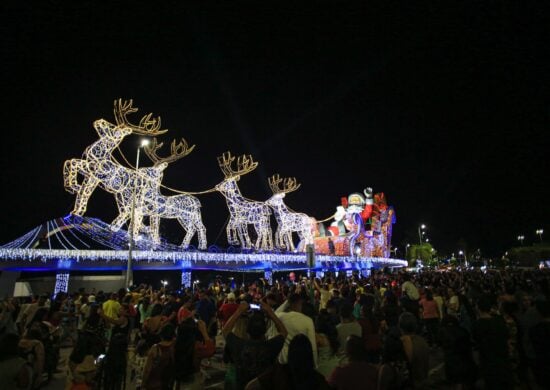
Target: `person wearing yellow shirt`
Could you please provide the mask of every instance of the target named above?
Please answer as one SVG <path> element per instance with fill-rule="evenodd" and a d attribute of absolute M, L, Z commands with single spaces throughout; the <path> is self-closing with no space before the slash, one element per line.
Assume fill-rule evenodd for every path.
<path fill-rule="evenodd" d="M 106 316 L 112 319 L 117 320 L 119 315 L 120 308 L 121 306 L 117 299 L 118 297 L 117 293 L 113 293 L 107 301 L 103 303 L 102 307 L 103 313 Z"/>

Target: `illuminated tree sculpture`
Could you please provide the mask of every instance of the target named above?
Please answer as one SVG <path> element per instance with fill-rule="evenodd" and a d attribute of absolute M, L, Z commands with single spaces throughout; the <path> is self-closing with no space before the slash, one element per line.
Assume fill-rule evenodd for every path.
<path fill-rule="evenodd" d="M 218 157 L 218 163 L 225 177 L 224 181 L 218 184 L 215 188 L 225 197 L 230 214 L 230 218 L 226 229 L 228 241 L 231 245 L 240 244 L 244 248 L 253 248 L 268 250 L 273 248 L 272 235 L 270 223 L 270 209 L 264 202 L 252 201 L 243 197 L 238 187 L 237 182 L 241 175 L 248 173 L 255 169 L 259 163 L 253 161 L 252 157 L 244 155 L 238 157 L 237 164 L 237 169 L 233 170 L 231 166 L 235 159 L 230 152 L 226 152 L 222 156 Z M 253 247 L 248 232 L 248 225 L 253 225 L 257 235 L 257 240 Z"/>
<path fill-rule="evenodd" d="M 269 199 L 266 202 L 273 210 L 278 226 L 275 236 L 275 246 L 291 251 L 295 249 L 292 237 L 293 231 L 298 234 L 300 241 L 304 243 L 301 247 L 304 252 L 306 245 L 313 243 L 312 222 L 312 218 L 305 214 L 291 211 L 286 205 L 283 200 L 286 194 L 296 190 L 300 187 L 295 178 L 285 178 L 284 180 L 277 174 L 268 179 L 270 187 L 274 195 Z"/>
<path fill-rule="evenodd" d="M 117 125 L 112 124 L 102 119 L 95 121 L 93 125 L 101 138 L 86 148 L 81 159 L 75 159 L 67 160 L 64 165 L 64 185 L 66 190 L 71 193 L 76 193 L 75 205 L 71 213 L 75 215 L 84 215 L 89 198 L 98 185 L 106 191 L 121 196 L 128 196 L 134 189 L 141 188 L 142 180 L 149 180 L 148 174 L 137 173 L 135 169 L 123 167 L 112 158 L 112 153 L 126 136 L 132 133 L 149 136 L 156 136 L 164 133 L 168 130 L 160 130 L 161 124 L 160 118 L 151 118 L 152 114 L 145 115 L 141 120 L 139 125 L 130 124 L 126 118 L 126 114 L 136 112 L 137 108 L 132 108 L 132 100 L 123 103 L 121 99 L 115 102 L 114 112 Z M 135 204 L 142 206 L 143 198 L 138 194 Z M 82 184 L 77 181 L 80 174 L 83 178 Z"/>

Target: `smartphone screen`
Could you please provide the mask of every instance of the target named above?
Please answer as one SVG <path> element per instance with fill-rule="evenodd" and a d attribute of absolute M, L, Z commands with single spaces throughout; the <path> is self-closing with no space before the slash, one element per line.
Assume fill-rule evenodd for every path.
<path fill-rule="evenodd" d="M 250 303 L 250 305 L 249 305 L 251 310 L 260 310 L 260 305 L 258 304 Z"/>

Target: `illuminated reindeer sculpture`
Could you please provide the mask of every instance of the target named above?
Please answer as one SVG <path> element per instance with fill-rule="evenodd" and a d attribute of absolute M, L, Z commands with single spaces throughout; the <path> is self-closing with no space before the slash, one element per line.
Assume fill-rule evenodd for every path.
<path fill-rule="evenodd" d="M 206 234 L 206 229 L 203 223 L 200 210 L 201 206 L 200 201 L 195 197 L 191 195 L 185 194 L 170 196 L 165 196 L 160 193 L 160 186 L 163 175 L 162 173 L 169 163 L 188 155 L 194 148 L 194 144 L 191 148 L 183 138 L 177 145 L 175 139 L 171 145 L 171 155 L 161 158 L 156 154 L 157 150 L 161 148 L 163 144 L 158 144 L 155 137 L 149 146 L 144 147 L 144 151 L 154 164 L 154 168 L 158 168 L 160 173 L 158 180 L 146 182 L 143 195 L 144 203 L 141 212 L 142 216 L 148 216 L 150 224 L 149 231 L 154 242 L 158 244 L 160 241 L 159 230 L 160 218 L 173 219 L 177 219 L 186 232 L 186 234 L 181 245 L 184 247 L 188 247 L 192 238 L 196 232 L 198 233 L 199 249 L 206 249 L 207 245 Z"/>
<path fill-rule="evenodd" d="M 138 125 L 130 124 L 125 116 L 138 110 L 132 107 L 132 100 L 123 102 L 120 98 L 115 104 L 114 110 L 116 125 L 110 123 L 102 119 L 94 121 L 94 127 L 101 138 L 86 148 L 81 159 L 75 159 L 67 160 L 64 165 L 64 185 L 66 190 L 71 193 L 76 193 L 75 205 L 71 213 L 82 216 L 85 212 L 90 197 L 98 185 L 106 191 L 115 194 L 118 204 L 124 203 L 123 198 L 131 197 L 132 191 L 143 187 L 143 182 L 151 179 L 148 175 L 155 176 L 157 171 L 147 168 L 138 174 L 135 169 L 124 167 L 112 159 L 112 153 L 120 144 L 124 137 L 130 134 L 136 134 L 148 136 L 156 136 L 164 133 L 168 130 L 161 130 L 161 117 L 153 118 L 151 113 L 144 116 Z M 136 204 L 140 210 L 143 201 L 142 194 L 138 192 L 136 196 Z M 77 181 L 80 174 L 83 178 L 82 184 Z M 114 223 L 118 223 L 118 216 Z"/>
<path fill-rule="evenodd" d="M 248 173 L 255 169 L 259 163 L 253 161 L 252 157 L 244 155 L 237 158 L 237 169 L 233 170 L 231 166 L 235 159 L 230 152 L 226 152 L 222 156 L 218 157 L 218 163 L 225 177 L 224 181 L 219 184 L 215 187 L 226 199 L 230 214 L 230 218 L 226 228 L 228 241 L 232 245 L 240 244 L 243 248 L 251 248 L 268 250 L 273 248 L 272 235 L 270 223 L 270 217 L 271 213 L 269 208 L 264 202 L 252 201 L 243 197 L 238 187 L 237 182 L 241 175 Z M 253 225 L 257 235 L 257 239 L 255 245 L 253 246 L 248 233 L 248 225 Z"/>
<path fill-rule="evenodd" d="M 292 236 L 293 232 L 297 233 L 303 245 L 301 247 L 304 252 L 306 244 L 313 244 L 312 219 L 304 213 L 299 213 L 291 211 L 286 205 L 283 200 L 286 194 L 296 190 L 300 187 L 295 178 L 285 178 L 284 180 L 277 174 L 268 179 L 270 187 L 274 195 L 269 199 L 266 202 L 273 210 L 278 226 L 275 236 L 275 245 L 279 248 L 285 249 L 289 251 L 294 251 L 294 246 Z"/>

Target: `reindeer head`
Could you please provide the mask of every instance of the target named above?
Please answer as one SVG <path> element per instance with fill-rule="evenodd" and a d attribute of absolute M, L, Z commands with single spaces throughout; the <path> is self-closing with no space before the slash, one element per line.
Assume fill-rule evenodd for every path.
<path fill-rule="evenodd" d="M 186 156 L 191 153 L 195 149 L 195 145 L 189 147 L 187 142 L 183 137 L 180 142 L 176 144 L 176 140 L 173 140 L 171 144 L 171 154 L 167 156 L 163 157 L 159 157 L 156 152 L 163 146 L 163 143 L 158 143 L 157 139 L 153 138 L 151 142 L 143 148 L 146 155 L 150 158 L 153 163 L 155 167 L 161 165 L 165 167 L 170 163 Z"/>
<path fill-rule="evenodd" d="M 296 190 L 301 186 L 294 177 L 290 178 L 280 178 L 279 174 L 275 174 L 268 179 L 269 185 L 274 195 L 266 201 L 267 204 L 272 206 L 281 203 L 283 198 L 285 197 L 286 193 L 292 192 Z M 280 186 L 282 182 L 282 187 Z"/>
<path fill-rule="evenodd" d="M 232 164 L 236 158 L 230 154 L 232 153 L 228 151 L 223 154 L 223 155 L 218 157 L 218 163 L 222 172 L 224 175 L 224 181 L 215 187 L 218 191 L 222 191 L 228 188 L 228 185 L 232 182 L 239 181 L 240 176 L 248 173 L 254 170 L 257 166 L 259 162 L 254 162 L 252 157 L 249 155 L 242 155 L 237 158 L 237 165 L 236 169 L 232 169 Z"/>

